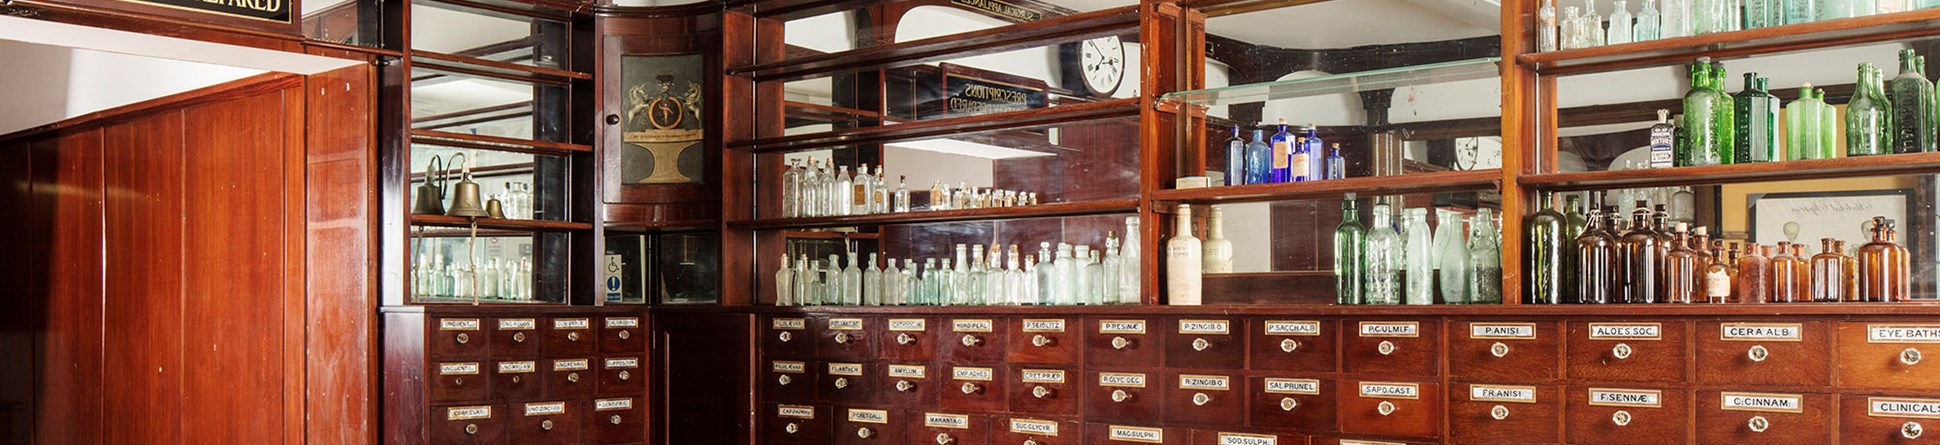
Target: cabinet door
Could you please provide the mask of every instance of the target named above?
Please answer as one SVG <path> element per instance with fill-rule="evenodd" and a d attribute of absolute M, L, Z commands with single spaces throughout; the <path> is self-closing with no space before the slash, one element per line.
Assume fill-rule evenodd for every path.
<path fill-rule="evenodd" d="M 474 403 L 484 401 L 489 391 L 489 379 L 482 370 L 484 365 L 480 362 L 472 361 L 434 363 L 434 374 L 428 387 L 430 404 Z"/>
<path fill-rule="evenodd" d="M 1832 397 L 1824 394 L 1811 394 L 1725 391 L 1708 390 L 1697 392 L 1697 412 L 1696 433 L 1698 443 L 1754 443 L 1770 445 L 1832 444 Z"/>
<path fill-rule="evenodd" d="M 1039 416 L 1058 416 L 1074 414 L 1079 412 L 1083 374 L 1064 369 L 1046 368 L 1012 367 L 1009 373 L 1007 404 L 1010 411 Z"/>
<path fill-rule="evenodd" d="M 1641 320 L 1608 322 L 1570 321 L 1566 352 L 1566 375 L 1570 380 L 1583 380 L 1645 382 L 1682 382 L 1686 380 L 1689 354 L 1686 350 L 1687 322 L 1667 320 Z"/>
<path fill-rule="evenodd" d="M 1517 381 L 1552 380 L 1562 377 L 1558 357 L 1562 354 L 1560 328 L 1557 322 L 1477 320 L 1453 320 L 1449 332 L 1449 368 L 1452 377 L 1484 381 Z"/>
<path fill-rule="evenodd" d="M 878 347 L 883 358 L 888 360 L 918 362 L 927 362 L 934 359 L 939 341 L 936 331 L 936 324 L 929 318 L 890 318 L 884 321 L 886 332 L 880 338 Z"/>
<path fill-rule="evenodd" d="M 762 434 L 757 442 L 765 444 L 806 445 L 824 445 L 830 442 L 831 437 L 830 422 L 830 409 L 824 406 L 808 405 L 768 404 L 761 417 L 763 425 Z"/>
<path fill-rule="evenodd" d="M 1085 365 L 1090 366 L 1115 367 L 1151 367 L 1161 364 L 1161 331 L 1154 330 L 1147 319 L 1090 319 L 1085 344 L 1086 353 Z"/>
<path fill-rule="evenodd" d="M 429 430 L 430 443 L 439 445 L 456 444 L 472 445 L 477 444 L 498 444 L 504 442 L 504 405 L 469 405 L 467 406 L 445 406 L 432 408 Z"/>
<path fill-rule="evenodd" d="M 1640 438 L 1650 438 L 1654 443 L 1677 444 L 1690 443 L 1690 431 L 1689 393 L 1682 389 L 1644 388 L 1569 387 L 1566 391 L 1565 420 L 1565 438 L 1569 443 L 1585 445 L 1606 444 L 1634 444 Z"/>
<path fill-rule="evenodd" d="M 940 382 L 946 380 L 935 375 L 935 370 L 926 364 L 914 363 L 885 363 L 882 369 L 882 376 L 875 391 L 875 400 L 879 403 L 890 406 L 905 408 L 921 408 L 931 406 L 937 402 Z"/>
<path fill-rule="evenodd" d="M 581 443 L 580 430 L 584 420 L 585 405 L 581 402 L 559 401 L 531 402 L 509 405 L 515 412 L 507 413 L 510 423 L 510 443 L 542 445 L 569 445 Z"/>
<path fill-rule="evenodd" d="M 1001 363 L 1005 356 L 1006 337 L 1003 330 L 999 329 L 1001 320 L 989 318 L 953 318 L 949 320 L 948 332 L 944 336 L 939 347 L 942 351 L 941 355 L 946 362 L 972 364 L 994 364 Z"/>
<path fill-rule="evenodd" d="M 1084 431 L 1080 423 L 1067 419 L 1024 417 L 996 417 L 991 427 L 991 445 L 1076 445 L 1081 444 Z"/>
<path fill-rule="evenodd" d="M 1342 380 L 1337 387 L 1337 398 L 1340 408 L 1340 427 L 1343 434 L 1364 434 L 1431 438 L 1440 436 L 1441 404 L 1443 400 L 1439 384 L 1422 382 Z"/>
<path fill-rule="evenodd" d="M 1242 333 L 1243 323 L 1238 319 L 1203 317 L 1180 317 L 1172 325 L 1173 331 L 1167 336 L 1165 352 L 1166 366 L 1174 368 L 1225 369 L 1239 369 L 1245 366 L 1245 337 Z"/>
<path fill-rule="evenodd" d="M 612 356 L 601 359 L 598 375 L 599 384 L 595 394 L 603 396 L 626 396 L 644 393 L 646 375 L 641 370 L 641 363 L 642 359 L 638 356 Z"/>
<path fill-rule="evenodd" d="M 788 360 L 769 360 L 768 365 L 769 371 L 761 385 L 763 389 L 762 396 L 765 400 L 796 403 L 805 403 L 816 400 L 819 379 L 822 369 L 819 362 L 808 362 Z"/>
<path fill-rule="evenodd" d="M 430 359 L 474 359 L 488 356 L 489 336 L 484 333 L 482 318 L 455 318 L 436 318 L 436 322 L 426 327 L 430 331 L 426 347 Z"/>
<path fill-rule="evenodd" d="M 1080 338 L 1074 325 L 1075 319 L 1055 318 L 1018 318 L 1009 321 L 1008 337 L 1013 340 L 1006 342 L 1007 362 L 1014 364 L 1070 365 L 1076 364 L 1080 354 L 1080 344 L 1076 339 Z"/>
<path fill-rule="evenodd" d="M 501 359 L 536 359 L 540 357 L 542 341 L 539 337 L 538 328 L 541 318 L 498 318 L 491 320 L 491 357 Z"/>
<path fill-rule="evenodd" d="M 1309 378 L 1288 374 L 1249 377 L 1248 392 L 1251 396 L 1249 407 L 1253 426 L 1258 427 L 1283 429 L 1320 434 L 1336 431 L 1337 407 L 1333 379 Z"/>
<path fill-rule="evenodd" d="M 1709 321 L 1698 323 L 1694 335 L 1697 347 L 1697 381 L 1701 383 L 1744 385 L 1822 387 L 1830 385 L 1830 359 L 1831 335 L 1826 322 L 1728 322 Z"/>
<path fill-rule="evenodd" d="M 1163 376 L 1143 371 L 1100 371 L 1087 371 L 1088 378 L 1084 412 L 1088 419 L 1115 421 L 1138 421 L 1149 422 L 1160 419 L 1162 404 L 1161 396 L 1164 382 L 1158 380 Z"/>
<path fill-rule="evenodd" d="M 940 407 L 947 410 L 997 411 L 1005 409 L 1007 393 L 1006 389 L 1005 368 L 1001 366 L 950 366 L 948 370 L 946 384 L 939 389 Z"/>
<path fill-rule="evenodd" d="M 1224 374 L 1188 372 L 1167 372 L 1166 376 L 1165 403 L 1163 410 L 1167 422 L 1206 425 L 1232 424 L 1235 419 L 1242 418 L 1245 401 L 1243 394 L 1243 381 L 1235 374 L 1228 373 Z"/>
<path fill-rule="evenodd" d="M 877 385 L 871 378 L 878 375 L 870 363 L 829 362 L 822 368 L 824 372 L 817 390 L 824 401 L 832 404 L 854 406 L 874 403 L 874 396 Z"/>
<path fill-rule="evenodd" d="M 814 339 L 816 335 L 805 317 L 770 317 L 762 326 L 761 340 L 763 357 L 772 359 L 777 358 L 805 359 L 814 357 Z"/>
<path fill-rule="evenodd" d="M 858 361 L 876 359 L 874 335 L 881 333 L 874 322 L 879 320 L 856 317 L 825 317 L 809 319 L 811 323 L 821 320 L 816 324 L 824 329 L 818 334 L 815 348 L 821 358 L 838 361 Z"/>
<path fill-rule="evenodd" d="M 599 345 L 600 351 L 606 353 L 638 353 L 644 351 L 647 338 L 643 336 L 644 328 L 640 317 L 604 317 L 601 322 Z"/>
<path fill-rule="evenodd" d="M 1448 394 L 1449 443 L 1454 444 L 1552 444 L 1561 442 L 1559 426 L 1562 409 L 1562 388 L 1553 386 L 1533 386 L 1457 383 Z"/>
<path fill-rule="evenodd" d="M 919 444 L 960 445 L 988 445 L 990 431 L 989 418 L 984 416 L 953 412 L 922 412 L 920 418 L 908 428 L 906 439 L 908 443 Z"/>
<path fill-rule="evenodd" d="M 905 429 L 909 421 L 904 412 L 884 409 L 848 408 L 839 410 L 842 417 L 837 419 L 834 434 L 834 443 L 842 445 L 888 445 L 905 443 Z"/>
<path fill-rule="evenodd" d="M 551 399 L 579 399 L 589 397 L 593 394 L 597 384 L 597 377 L 593 370 L 593 359 L 580 358 L 576 359 L 552 359 L 549 366 L 542 363 L 542 379 L 544 383 L 544 397 Z"/>
<path fill-rule="evenodd" d="M 549 357 L 559 358 L 589 356 L 597 351 L 597 336 L 592 328 L 592 319 L 587 317 L 561 317 L 551 319 L 547 326 L 545 350 Z"/>
<path fill-rule="evenodd" d="M 1854 322 L 1841 322 L 1838 328 L 1838 385 L 1843 388 L 1930 389 L 1940 378 L 1940 358 L 1924 359 L 1926 355 L 1940 354 L 1940 323 Z"/>
<path fill-rule="evenodd" d="M 494 401 L 515 402 L 534 402 L 542 399 L 544 385 L 540 376 L 540 362 L 533 360 L 498 361 L 493 365 L 491 397 Z"/>
<path fill-rule="evenodd" d="M 1439 375 L 1440 333 L 1438 321 L 1427 319 L 1397 319 L 1393 320 L 1350 320 L 1343 324 L 1356 330 L 1343 339 L 1344 368 L 1347 373 L 1358 375 L 1383 375 L 1409 377 L 1429 377 Z"/>
<path fill-rule="evenodd" d="M 1886 396 L 1841 395 L 1839 405 L 1840 445 L 1877 445 L 1940 444 L 1940 431 L 1927 431 L 1940 426 L 1940 399 Z"/>
<path fill-rule="evenodd" d="M 1266 318 L 1253 320 L 1250 328 L 1249 351 L 1250 369 L 1257 371 L 1314 372 L 1337 372 L 1338 321 L 1329 319 L 1306 319 Z"/>

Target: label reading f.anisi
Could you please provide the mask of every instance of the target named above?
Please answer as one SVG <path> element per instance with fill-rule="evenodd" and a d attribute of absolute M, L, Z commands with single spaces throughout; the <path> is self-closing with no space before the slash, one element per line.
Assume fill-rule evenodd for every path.
<path fill-rule="evenodd" d="M 1607 389 L 1593 388 L 1589 390 L 1589 404 L 1600 406 L 1641 407 L 1654 408 L 1661 407 L 1661 392 L 1657 390 Z"/>
<path fill-rule="evenodd" d="M 1066 323 L 1064 319 L 1026 319 L 1022 321 L 1022 331 L 1029 333 L 1061 333 L 1066 331 Z"/>
<path fill-rule="evenodd" d="M 1103 334 L 1143 334 L 1147 331 L 1143 320 L 1101 320 L 1099 324 L 1099 332 Z"/>
<path fill-rule="evenodd" d="M 1874 417 L 1916 418 L 1933 419 L 1940 419 L 1940 400 L 1928 399 L 1886 398 L 1873 397 L 1868 399 L 1869 410 L 1868 415 Z"/>
<path fill-rule="evenodd" d="M 1593 340 L 1661 340 L 1661 323 L 1593 323 L 1588 325 L 1589 331 L 1589 338 Z"/>
<path fill-rule="evenodd" d="M 1277 445 L 1277 437 L 1273 436 L 1222 432 L 1217 434 L 1217 441 L 1218 445 Z"/>
<path fill-rule="evenodd" d="M 1266 321 L 1264 329 L 1266 335 L 1285 336 L 1316 336 L 1320 334 L 1321 327 L 1319 321 Z"/>
<path fill-rule="evenodd" d="M 1412 383 L 1390 383 L 1364 382 L 1359 385 L 1359 393 L 1362 398 L 1414 399 L 1419 399 L 1419 385 Z"/>
<path fill-rule="evenodd" d="M 1360 322 L 1359 327 L 1359 336 L 1364 337 L 1404 337 L 1411 338 L 1420 336 L 1419 322 Z"/>
<path fill-rule="evenodd" d="M 1726 410 L 1790 413 L 1801 413 L 1803 409 L 1803 396 L 1791 394 L 1739 393 L 1729 392 L 1721 393 L 1720 408 Z"/>
<path fill-rule="evenodd" d="M 1471 323 L 1470 339 L 1512 339 L 1533 340 L 1537 338 L 1535 323 Z"/>
<path fill-rule="evenodd" d="M 1009 429 L 1013 433 L 1027 434 L 1045 436 L 1057 436 L 1059 432 L 1059 423 L 1051 421 L 1028 419 L 1011 419 Z"/>
<path fill-rule="evenodd" d="M 1802 340 L 1802 331 L 1801 324 L 1795 323 L 1722 323 L 1720 327 L 1720 339 L 1727 341 L 1776 341 L 1797 342 Z"/>
<path fill-rule="evenodd" d="M 1276 394 L 1287 394 L 1316 395 L 1320 394 L 1320 384 L 1318 380 L 1312 379 L 1268 378 L 1264 380 L 1265 386 L 1265 392 Z"/>
<path fill-rule="evenodd" d="M 1230 322 L 1225 320 L 1180 320 L 1178 331 L 1181 334 L 1218 335 L 1228 335 L 1230 332 Z"/>
<path fill-rule="evenodd" d="M 965 415 L 944 414 L 934 413 L 925 413 L 924 425 L 927 427 L 938 428 L 969 429 L 969 416 Z"/>
<path fill-rule="evenodd" d="M 1868 341 L 1872 343 L 1940 343 L 1940 325 L 1932 324 L 1867 324 L 1868 334 Z"/>
<path fill-rule="evenodd" d="M 1225 391 L 1230 389 L 1230 379 L 1225 376 L 1199 375 L 1180 375 L 1178 384 L 1180 389 L 1191 390 L 1208 390 Z"/>
<path fill-rule="evenodd" d="M 1108 437 L 1113 440 L 1146 443 L 1163 443 L 1164 439 L 1163 430 L 1156 428 L 1133 427 L 1112 425 L 1108 427 Z"/>
<path fill-rule="evenodd" d="M 1536 388 L 1531 386 L 1476 385 L 1471 385 L 1471 401 L 1507 402 L 1516 403 L 1536 403 L 1535 394 Z"/>

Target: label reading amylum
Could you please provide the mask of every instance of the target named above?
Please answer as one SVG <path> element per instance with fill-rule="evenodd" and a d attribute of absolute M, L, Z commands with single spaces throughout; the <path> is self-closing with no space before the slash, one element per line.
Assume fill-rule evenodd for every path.
<path fill-rule="evenodd" d="M 1218 445 L 1277 445 L 1277 437 L 1273 436 L 1222 432 L 1217 434 L 1217 441 Z"/>
<path fill-rule="evenodd" d="M 620 368 L 636 368 L 638 365 L 638 358 L 626 357 L 628 358 L 609 358 L 604 360 L 604 367 L 609 369 Z"/>
<path fill-rule="evenodd" d="M 491 406 L 471 406 L 467 407 L 455 407 L 447 408 L 447 420 L 465 420 L 488 419 L 492 417 Z"/>
<path fill-rule="evenodd" d="M 625 318 L 605 318 L 605 328 L 635 328 L 639 327 L 639 318 L 627 317 Z"/>
<path fill-rule="evenodd" d="M 1010 419 L 1010 432 L 1015 433 L 1048 436 L 1057 436 L 1059 432 L 1059 423 L 1051 421 L 1028 419 Z"/>
<path fill-rule="evenodd" d="M 558 330 L 565 330 L 590 329 L 590 320 L 586 318 L 574 318 L 572 319 L 555 319 L 553 329 Z"/>
<path fill-rule="evenodd" d="M 1201 375 L 1179 375 L 1179 388 L 1190 390 L 1210 390 L 1225 391 L 1230 389 L 1230 378 L 1223 376 Z"/>
<path fill-rule="evenodd" d="M 1265 331 L 1266 335 L 1287 336 L 1316 336 L 1320 334 L 1320 322 L 1316 321 L 1265 321 Z"/>
<path fill-rule="evenodd" d="M 969 429 L 969 417 L 965 415 L 942 414 L 936 413 L 926 413 L 924 424 L 926 427 L 939 428 Z"/>
<path fill-rule="evenodd" d="M 517 319 L 498 319 L 498 330 L 532 330 L 536 328 L 536 320 L 529 318 L 521 318 Z"/>
<path fill-rule="evenodd" d="M 595 411 L 624 410 L 628 410 L 633 408 L 633 399 L 629 398 L 616 398 L 612 399 L 599 399 L 595 401 Z"/>
<path fill-rule="evenodd" d="M 1143 334 L 1146 332 L 1145 323 L 1143 320 L 1100 320 L 1099 332 L 1105 334 Z"/>
<path fill-rule="evenodd" d="M 1929 399 L 1883 398 L 1868 398 L 1869 416 L 1878 417 L 1917 418 L 1940 419 L 1940 400 Z"/>
<path fill-rule="evenodd" d="M 862 365 L 853 363 L 829 363 L 827 372 L 831 375 L 858 376 L 862 376 Z"/>
<path fill-rule="evenodd" d="M 531 361 L 517 361 L 513 362 L 499 362 L 497 365 L 497 373 L 530 373 L 535 372 L 537 367 L 535 362 Z"/>
<path fill-rule="evenodd" d="M 1146 388 L 1146 378 L 1145 374 L 1139 373 L 1099 373 L 1099 386 L 1112 387 L 1141 388 Z"/>
<path fill-rule="evenodd" d="M 801 362 L 783 361 L 773 361 L 772 366 L 773 372 L 784 373 L 805 373 L 805 363 Z"/>
<path fill-rule="evenodd" d="M 1163 430 L 1156 428 L 1149 428 L 1122 426 L 1113 425 L 1108 427 L 1108 437 L 1113 440 L 1147 443 L 1163 443 Z"/>
<path fill-rule="evenodd" d="M 1268 378 L 1264 380 L 1265 386 L 1265 392 L 1276 394 L 1287 394 L 1318 395 L 1320 391 L 1320 382 L 1315 379 L 1300 379 Z"/>
<path fill-rule="evenodd" d="M 1359 385 L 1359 393 L 1361 397 L 1368 398 L 1413 399 L 1419 399 L 1419 385 L 1412 383 L 1392 383 L 1364 382 Z"/>
<path fill-rule="evenodd" d="M 466 362 L 462 363 L 440 363 L 440 375 L 474 375 L 479 373 L 479 364 L 475 362 Z"/>
<path fill-rule="evenodd" d="M 551 402 L 549 403 L 528 403 L 524 405 L 524 416 L 530 416 L 551 415 L 564 414 L 566 411 L 566 402 Z"/>
<path fill-rule="evenodd" d="M 1066 323 L 1064 319 L 1026 319 L 1022 321 L 1022 331 L 1029 333 L 1061 333 L 1066 331 L 1065 327 Z"/>
<path fill-rule="evenodd" d="M 777 416 L 785 418 L 812 419 L 815 417 L 814 408 L 809 406 L 783 405 L 779 405 L 777 409 Z"/>
<path fill-rule="evenodd" d="M 989 381 L 993 379 L 994 375 L 994 371 L 990 368 L 966 367 L 954 367 L 952 370 L 952 378 L 956 380 L 966 380 Z"/>
<path fill-rule="evenodd" d="M 1659 340 L 1661 336 L 1661 323 L 1590 323 L 1589 328 L 1589 338 L 1593 340 Z"/>
<path fill-rule="evenodd" d="M 893 378 L 914 379 L 922 379 L 926 377 L 926 367 L 922 366 L 908 365 L 889 365 L 887 369 L 887 375 Z"/>
<path fill-rule="evenodd" d="M 865 423 L 888 424 L 888 416 L 887 411 L 883 410 L 849 409 L 848 412 L 848 420 L 852 422 Z"/>
<path fill-rule="evenodd" d="M 852 331 L 861 330 L 863 325 L 863 320 L 859 318 L 833 318 L 828 320 L 828 329 L 833 330 L 845 330 Z"/>
<path fill-rule="evenodd" d="M 1868 341 L 1874 343 L 1940 343 L 1940 325 L 1930 324 L 1868 324 Z"/>
<path fill-rule="evenodd" d="M 1046 370 L 1026 369 L 1021 371 L 1021 380 L 1025 383 L 1041 383 L 1060 384 L 1065 383 L 1065 372 L 1061 370 Z"/>
<path fill-rule="evenodd" d="M 926 330 L 926 319 L 888 319 L 888 330 L 898 332 L 905 332 L 922 331 Z"/>
<path fill-rule="evenodd" d="M 1226 335 L 1230 333 L 1230 322 L 1225 320 L 1180 320 L 1178 333 L 1183 334 L 1218 335 Z"/>
<path fill-rule="evenodd" d="M 1520 339 L 1533 340 L 1537 338 L 1535 323 L 1471 323 L 1470 339 Z"/>
<path fill-rule="evenodd" d="M 1801 324 L 1795 323 L 1722 323 L 1720 327 L 1720 339 L 1728 341 L 1781 341 L 1796 342 L 1802 340 L 1802 331 Z"/>
<path fill-rule="evenodd" d="M 1535 387 L 1525 386 L 1479 385 L 1471 385 L 1471 401 L 1509 402 L 1514 403 L 1535 403 Z"/>
<path fill-rule="evenodd" d="M 1726 410 L 1791 413 L 1799 413 L 1803 411 L 1803 403 L 1802 396 L 1789 394 L 1737 393 L 1725 392 L 1721 394 L 1720 408 Z"/>
<path fill-rule="evenodd" d="M 1619 406 L 1656 408 L 1661 406 L 1661 392 L 1657 390 L 1607 389 L 1593 388 L 1589 390 L 1589 404 L 1600 406 Z"/>
<path fill-rule="evenodd" d="M 479 329 L 479 319 L 440 319 L 440 330 L 472 330 L 474 331 Z"/>
<path fill-rule="evenodd" d="M 771 328 L 777 330 L 804 330 L 806 325 L 805 319 L 799 318 L 775 318 L 771 320 Z"/>
<path fill-rule="evenodd" d="M 1359 327 L 1359 335 L 1363 337 L 1419 337 L 1419 322 L 1360 322 Z"/>
<path fill-rule="evenodd" d="M 952 321 L 952 330 L 955 332 L 977 332 L 981 333 L 988 332 L 992 332 L 994 329 L 992 320 L 986 319 L 957 319 Z"/>

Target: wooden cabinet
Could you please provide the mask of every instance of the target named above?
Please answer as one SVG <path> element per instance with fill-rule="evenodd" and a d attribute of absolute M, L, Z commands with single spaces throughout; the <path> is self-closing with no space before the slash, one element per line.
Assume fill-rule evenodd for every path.
<path fill-rule="evenodd" d="M 1337 348 L 1339 323 L 1333 319 L 1255 318 L 1250 324 L 1251 333 L 1248 340 L 1248 351 L 1249 369 L 1257 371 L 1313 372 L 1337 372 Z"/>
<path fill-rule="evenodd" d="M 1430 438 L 1439 437 L 1443 398 L 1438 383 L 1399 381 L 1344 380 L 1336 388 L 1341 430 L 1342 434 L 1363 434 Z"/>
<path fill-rule="evenodd" d="M 1690 354 L 1686 351 L 1688 322 L 1669 320 L 1628 320 L 1624 321 L 1570 321 L 1566 349 L 1566 374 L 1568 378 L 1600 381 L 1685 382 Z"/>
<path fill-rule="evenodd" d="M 1244 380 L 1234 373 L 1215 373 L 1195 371 L 1170 371 L 1165 374 L 1164 405 L 1163 410 L 1167 423 L 1209 425 L 1225 424 L 1244 415 L 1243 408 L 1246 402 L 1244 394 Z"/>
<path fill-rule="evenodd" d="M 451 317 L 447 318 L 437 318 L 428 329 L 433 329 L 425 345 L 430 357 L 436 359 L 474 357 L 484 357 L 490 343 L 490 338 L 483 329 L 483 319 L 475 317 Z"/>
<path fill-rule="evenodd" d="M 605 353 L 638 353 L 643 351 L 647 339 L 643 334 L 643 324 L 639 316 L 628 316 L 626 317 L 605 317 L 601 321 L 600 337 L 598 341 L 600 352 Z"/>
<path fill-rule="evenodd" d="M 1162 376 L 1151 372 L 1099 370 L 1087 372 L 1084 412 L 1088 419 L 1140 421 L 1149 421 L 1161 418 L 1163 386 Z"/>
<path fill-rule="evenodd" d="M 1453 384 L 1448 394 L 1448 442 L 1452 444 L 1544 444 L 1562 443 L 1559 428 L 1562 411 L 1562 388 L 1552 386 L 1535 386 L 1480 384 Z"/>
<path fill-rule="evenodd" d="M 764 443 L 781 444 L 820 445 L 829 443 L 831 437 L 831 428 L 830 409 L 824 406 L 805 405 L 767 404 L 762 414 Z"/>
<path fill-rule="evenodd" d="M 1308 443 L 1308 437 L 1302 435 L 1259 431 L 1238 431 L 1203 429 L 1198 429 L 1191 432 L 1190 445 L 1304 445 Z"/>
<path fill-rule="evenodd" d="M 1010 411 L 1045 416 L 1056 416 L 1079 412 L 1083 386 L 1082 373 L 1066 369 L 1048 368 L 1034 368 L 1027 365 L 1017 365 L 1010 369 L 1008 387 L 1008 406 Z"/>
<path fill-rule="evenodd" d="M 1082 327 L 1072 318 L 1046 318 L 1025 316 L 1008 320 L 1007 336 L 1013 340 L 1006 343 L 1007 361 L 1011 363 L 1057 365 L 1070 365 L 1078 363 L 1083 345 L 1080 340 Z"/>
<path fill-rule="evenodd" d="M 1826 322 L 1772 321 L 1699 322 L 1693 334 L 1696 344 L 1697 382 L 1707 384 L 1824 387 L 1830 384 L 1831 336 Z"/>
<path fill-rule="evenodd" d="M 1158 366 L 1162 357 L 1161 351 L 1163 343 L 1159 343 L 1163 331 L 1154 330 L 1150 320 L 1141 318 L 1100 318 L 1088 320 L 1085 344 L 1085 364 L 1093 366 L 1118 367 L 1149 367 Z"/>
<path fill-rule="evenodd" d="M 1336 422 L 1338 409 L 1333 379 L 1305 378 L 1292 375 L 1251 376 L 1247 385 L 1250 396 L 1249 410 L 1251 417 L 1251 425 L 1256 427 L 1281 428 L 1317 434 L 1337 432 Z"/>
<path fill-rule="evenodd" d="M 1875 445 L 1892 444 L 1896 445 L 1940 443 L 1940 435 L 1936 435 L 1933 429 L 1940 426 L 1940 398 L 1855 395 L 1841 395 L 1838 406 L 1839 440 L 1840 444 Z"/>
<path fill-rule="evenodd" d="M 1002 363 L 1006 354 L 1007 337 L 1001 328 L 1003 320 L 988 318 L 951 318 L 940 347 L 943 360 L 951 363 L 984 364 Z"/>
<path fill-rule="evenodd" d="M 505 411 L 503 405 L 438 406 L 431 410 L 430 429 L 430 443 L 442 445 L 447 444 L 498 444 L 505 439 Z"/>
<path fill-rule="evenodd" d="M 851 361 L 872 360 L 877 357 L 875 335 L 881 334 L 876 320 L 859 317 L 821 317 L 808 320 L 823 329 L 816 335 L 815 346 L 818 356 L 830 360 L 847 360 Z"/>
<path fill-rule="evenodd" d="M 909 428 L 907 438 L 910 443 L 948 445 L 988 445 L 990 437 L 990 420 L 987 416 L 946 412 L 923 412 Z"/>
<path fill-rule="evenodd" d="M 761 353 L 766 357 L 801 358 L 814 356 L 814 345 L 818 330 L 811 329 L 805 317 L 767 317 L 767 322 L 762 324 L 760 339 L 761 345 Z"/>
<path fill-rule="evenodd" d="M 1008 380 L 1004 378 L 1007 373 L 1005 368 L 1000 366 L 952 366 L 947 369 L 947 379 L 945 385 L 939 389 L 940 407 L 951 410 L 994 411 L 1002 410 L 1006 407 L 1007 387 Z"/>
<path fill-rule="evenodd" d="M 841 417 L 837 419 L 832 443 L 847 445 L 893 444 L 905 444 L 905 431 L 910 421 L 904 412 L 892 410 L 880 409 L 847 408 L 841 410 Z"/>
<path fill-rule="evenodd" d="M 490 337 L 491 358 L 527 358 L 540 356 L 542 343 L 538 328 L 542 319 L 522 317 L 492 318 L 489 323 L 492 327 Z"/>
<path fill-rule="evenodd" d="M 1518 320 L 1489 321 L 1471 320 L 1451 321 L 1448 336 L 1450 377 L 1480 381 L 1545 381 L 1561 378 L 1561 366 L 1557 358 L 1562 355 L 1562 338 L 1558 324 L 1552 321 Z"/>
<path fill-rule="evenodd" d="M 787 360 L 769 360 L 768 371 L 761 383 L 763 397 L 769 400 L 796 402 L 808 402 L 817 400 L 817 390 L 821 386 L 819 378 L 822 372 L 821 363 Z"/>
<path fill-rule="evenodd" d="M 1834 411 L 1833 397 L 1825 394 L 1750 392 L 1705 390 L 1696 392 L 1696 439 L 1698 443 L 1822 444 L 1834 443 L 1831 419 Z"/>
<path fill-rule="evenodd" d="M 936 375 L 933 367 L 920 363 L 900 363 L 891 362 L 883 364 L 882 375 L 875 393 L 875 400 L 887 406 L 910 408 L 931 406 L 938 401 L 939 388 L 946 379 Z"/>
<path fill-rule="evenodd" d="M 1576 444 L 1629 444 L 1640 438 L 1648 438 L 1659 443 L 1690 443 L 1690 418 L 1689 391 L 1675 388 L 1651 387 L 1568 387 L 1565 398 L 1565 441 Z"/>
<path fill-rule="evenodd" d="M 1000 416 L 995 419 L 992 428 L 991 445 L 1074 445 L 1083 443 L 1084 430 L 1081 423 L 1066 419 L 1051 417 L 1030 417 Z"/>
<path fill-rule="evenodd" d="M 1166 336 L 1165 359 L 1166 366 L 1173 368 L 1238 369 L 1245 367 L 1246 351 L 1243 319 L 1204 317 L 1180 317 L 1171 324 L 1172 331 Z"/>
<path fill-rule="evenodd" d="M 596 355 L 598 349 L 598 334 L 593 328 L 593 317 L 555 317 L 547 325 L 545 350 L 550 357 L 579 357 Z"/>
<path fill-rule="evenodd" d="M 916 362 L 927 362 L 935 358 L 940 338 L 936 332 L 936 324 L 927 318 L 890 317 L 885 322 L 886 331 L 880 338 L 878 348 L 883 359 L 890 360 Z"/>
<path fill-rule="evenodd" d="M 1087 444 L 1098 445 L 1143 445 L 1150 444 L 1173 445 L 1184 445 L 1190 442 L 1190 431 L 1182 428 L 1142 426 L 1126 424 L 1092 423 L 1086 425 Z"/>
<path fill-rule="evenodd" d="M 822 368 L 823 372 L 820 378 L 817 390 L 821 395 L 820 400 L 831 404 L 852 406 L 871 403 L 874 401 L 876 384 L 874 377 L 878 375 L 872 363 L 828 362 Z"/>
<path fill-rule="evenodd" d="M 1342 322 L 1343 326 L 1353 331 L 1345 334 L 1342 341 L 1343 371 L 1350 375 L 1373 375 L 1427 377 L 1439 375 L 1439 365 L 1441 334 L 1438 321 L 1421 319 L 1350 319 Z"/>
<path fill-rule="evenodd" d="M 1940 323 L 1927 322 L 1842 322 L 1838 324 L 1837 344 L 1838 348 L 1837 369 L 1838 384 L 1843 387 L 1897 389 L 1931 389 L 1935 381 L 1940 381 L 1940 359 L 1925 358 L 1940 352 Z"/>
<path fill-rule="evenodd" d="M 588 409 L 582 402 L 553 401 L 555 402 L 532 402 L 509 405 L 515 412 L 507 413 L 509 428 L 509 443 L 544 445 L 568 445 L 581 443 L 581 427 L 586 417 L 580 411 Z"/>

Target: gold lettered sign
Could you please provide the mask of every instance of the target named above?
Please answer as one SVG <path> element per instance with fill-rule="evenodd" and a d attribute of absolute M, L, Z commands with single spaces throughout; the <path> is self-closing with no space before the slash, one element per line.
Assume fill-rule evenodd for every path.
<path fill-rule="evenodd" d="M 1039 20 L 1043 17 L 1043 12 L 998 0 L 952 0 L 953 4 L 980 11 L 1000 17 L 1012 19 L 1021 22 L 1027 22 Z"/>
<path fill-rule="evenodd" d="M 172 9 L 183 10 L 276 23 L 291 23 L 291 1 L 283 0 L 123 0 L 132 2 L 154 5 Z"/>

